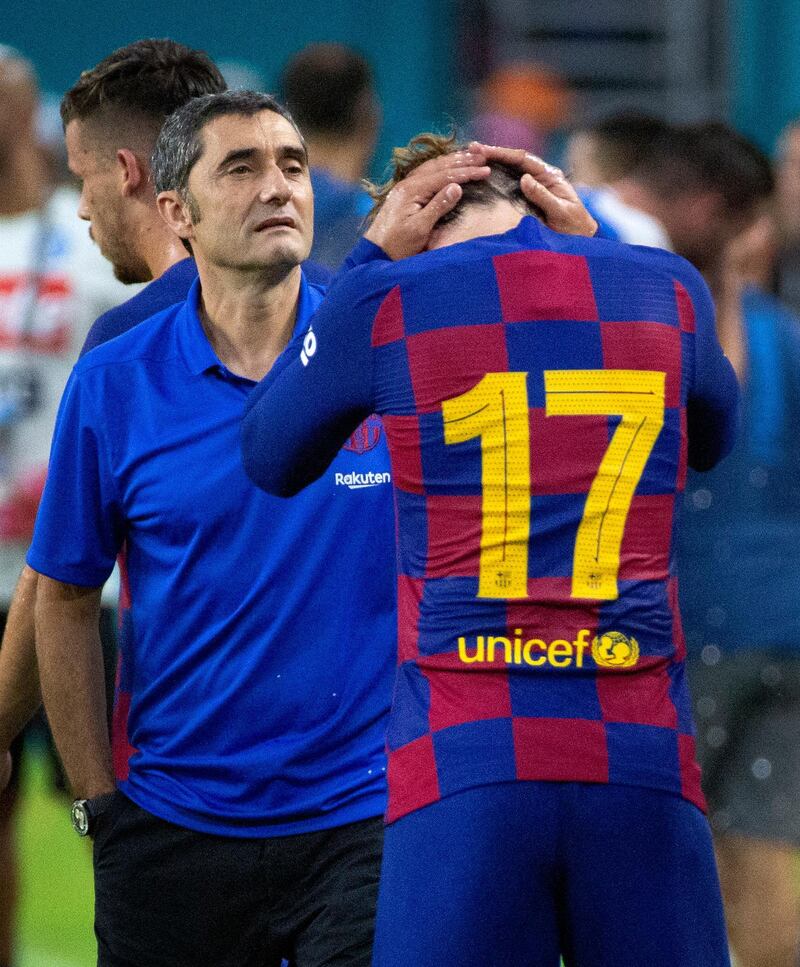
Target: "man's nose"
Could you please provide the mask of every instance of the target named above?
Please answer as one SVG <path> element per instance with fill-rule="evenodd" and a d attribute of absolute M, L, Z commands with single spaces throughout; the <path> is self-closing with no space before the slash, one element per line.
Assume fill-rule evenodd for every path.
<path fill-rule="evenodd" d="M 291 198 L 293 189 L 291 184 L 280 167 L 272 164 L 265 172 L 259 194 L 259 200 L 265 203 L 271 203 L 285 204 Z"/>

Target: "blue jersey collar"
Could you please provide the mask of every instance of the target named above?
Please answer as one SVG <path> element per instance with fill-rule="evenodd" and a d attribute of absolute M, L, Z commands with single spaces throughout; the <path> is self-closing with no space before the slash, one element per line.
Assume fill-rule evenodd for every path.
<path fill-rule="evenodd" d="M 210 371 L 221 372 L 235 377 L 220 361 L 206 335 L 199 317 L 200 278 L 196 278 L 190 288 L 176 320 L 176 336 L 178 347 L 186 362 L 189 371 L 195 376 Z M 292 336 L 305 328 L 324 296 L 322 289 L 309 283 L 301 270 L 301 276 L 297 314 Z"/>

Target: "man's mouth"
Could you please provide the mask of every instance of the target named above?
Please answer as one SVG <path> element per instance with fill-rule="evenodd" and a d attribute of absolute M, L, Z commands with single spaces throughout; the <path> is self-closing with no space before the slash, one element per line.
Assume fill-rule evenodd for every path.
<path fill-rule="evenodd" d="M 277 216 L 262 220 L 255 227 L 255 231 L 258 232 L 271 228 L 282 227 L 296 228 L 295 220 L 289 216 Z"/>

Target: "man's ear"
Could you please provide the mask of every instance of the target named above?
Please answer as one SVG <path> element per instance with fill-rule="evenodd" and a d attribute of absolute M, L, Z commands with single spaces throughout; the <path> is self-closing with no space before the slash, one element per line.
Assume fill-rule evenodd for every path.
<path fill-rule="evenodd" d="M 142 160 L 132 151 L 126 148 L 121 148 L 116 151 L 116 161 L 121 182 L 122 194 L 126 197 L 132 196 L 147 182 L 148 172 Z"/>
<path fill-rule="evenodd" d="M 159 213 L 166 224 L 179 238 L 189 240 L 193 237 L 193 226 L 189 211 L 189 207 L 183 200 L 178 191 L 171 190 L 158 193 L 156 200 Z"/>

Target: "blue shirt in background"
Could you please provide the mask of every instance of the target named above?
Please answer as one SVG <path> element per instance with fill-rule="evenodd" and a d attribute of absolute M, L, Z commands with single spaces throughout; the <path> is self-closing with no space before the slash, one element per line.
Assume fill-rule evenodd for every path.
<path fill-rule="evenodd" d="M 339 180 L 323 169 L 313 168 L 310 173 L 314 196 L 314 241 L 310 258 L 332 270 L 338 270 L 362 233 L 365 219 L 372 207 L 372 200 L 359 186 Z"/>
<path fill-rule="evenodd" d="M 796 432 L 800 422 L 800 321 L 775 299 L 752 287 L 743 295 L 743 319 L 747 344 L 747 369 L 742 388 L 742 423 L 737 442 L 727 460 L 706 475 L 689 474 L 685 495 L 684 523 L 679 542 L 680 598 L 688 649 L 696 653 L 709 644 L 725 649 L 760 648 L 800 650 L 800 449 Z"/>
<path fill-rule="evenodd" d="M 197 277 L 197 268 L 193 259 L 186 258 L 173 265 L 129 300 L 99 316 L 90 329 L 81 352 L 81 356 L 105 342 L 123 333 L 158 312 L 185 299 L 190 287 Z"/>

